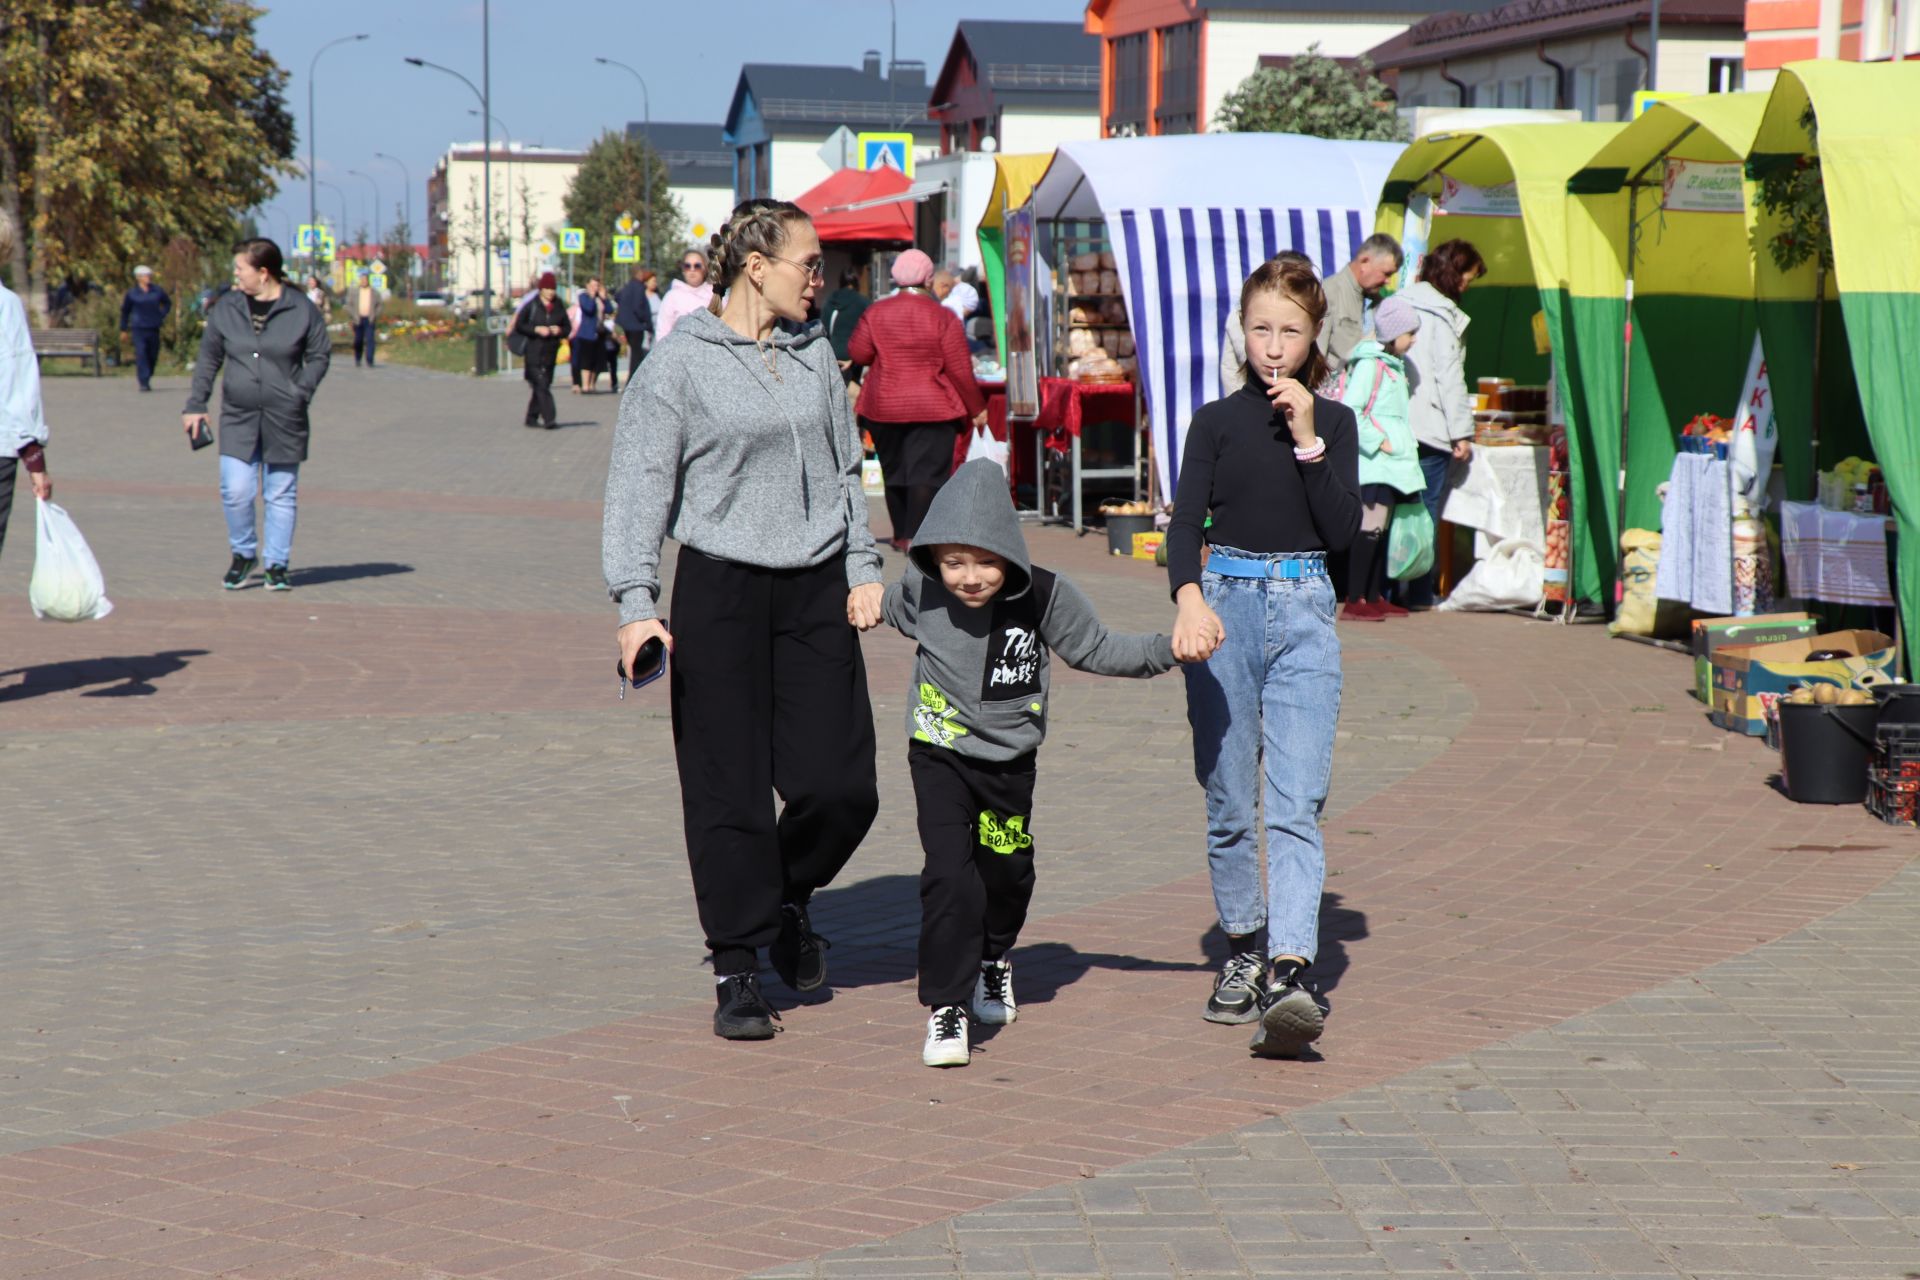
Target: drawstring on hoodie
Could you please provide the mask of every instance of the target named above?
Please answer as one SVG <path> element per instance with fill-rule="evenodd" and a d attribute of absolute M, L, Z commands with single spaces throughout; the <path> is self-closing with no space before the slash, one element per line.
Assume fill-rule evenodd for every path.
<path fill-rule="evenodd" d="M 729 341 L 723 343 L 754 381 L 766 391 L 787 424 L 801 479 L 801 494 L 804 514 L 811 517 L 811 496 L 804 450 L 796 423 L 780 400 L 759 376 L 754 363 L 747 360 L 740 350 L 741 343 Z M 776 364 L 783 349 L 778 343 L 770 343 L 767 350 L 772 350 Z M 831 428 L 828 437 L 829 448 L 838 464 L 837 448 L 833 445 Z M 772 372 L 763 361 L 758 368 Z M 755 343 L 756 353 L 762 349 Z M 798 361 L 805 367 L 804 361 Z"/>

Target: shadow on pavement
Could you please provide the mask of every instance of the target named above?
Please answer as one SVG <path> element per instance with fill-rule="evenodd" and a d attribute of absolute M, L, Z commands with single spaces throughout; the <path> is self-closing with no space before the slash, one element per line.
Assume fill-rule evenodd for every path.
<path fill-rule="evenodd" d="M 310 586 L 411 573 L 415 571 L 413 566 L 389 562 L 370 562 L 358 564 L 328 565 L 296 568 L 289 570 L 290 580 L 294 586 Z"/>
<path fill-rule="evenodd" d="M 176 650 L 138 656 L 91 658 L 0 671 L 0 682 L 17 675 L 24 677 L 19 684 L 0 688 L 0 704 L 97 685 L 105 686 L 80 695 L 86 697 L 147 696 L 159 692 L 151 682 L 184 669 L 190 659 L 208 654 L 207 650 Z"/>

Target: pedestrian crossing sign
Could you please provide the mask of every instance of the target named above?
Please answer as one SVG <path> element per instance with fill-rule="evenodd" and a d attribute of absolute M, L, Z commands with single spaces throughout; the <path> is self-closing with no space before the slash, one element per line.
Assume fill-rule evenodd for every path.
<path fill-rule="evenodd" d="M 336 242 L 335 237 L 322 227 L 318 247 L 318 255 L 321 261 L 331 262 L 335 259 Z"/>
<path fill-rule="evenodd" d="M 577 227 L 562 227 L 561 233 L 560 251 L 564 254 L 582 254 L 585 250 L 585 233 L 583 228 Z"/>
<path fill-rule="evenodd" d="M 857 141 L 860 168 L 864 170 L 893 169 L 910 178 L 913 176 L 913 157 L 914 139 L 911 133 L 876 133 L 859 133 Z"/>
<path fill-rule="evenodd" d="M 294 248 L 296 254 L 310 256 L 314 254 L 319 245 L 323 229 L 318 224 L 301 224 L 298 229 Z"/>
<path fill-rule="evenodd" d="M 639 262 L 639 237 L 630 235 L 620 235 L 613 238 L 613 262 L 625 264 L 630 264 Z"/>
<path fill-rule="evenodd" d="M 382 270 L 373 270 L 368 273 L 368 282 L 375 291 L 384 292 L 388 289 L 388 274 Z"/>

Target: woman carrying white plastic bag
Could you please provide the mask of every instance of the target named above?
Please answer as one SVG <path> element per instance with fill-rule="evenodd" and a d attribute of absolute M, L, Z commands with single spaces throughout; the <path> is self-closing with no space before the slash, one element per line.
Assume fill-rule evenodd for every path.
<path fill-rule="evenodd" d="M 41 403 L 40 379 L 24 304 L 4 284 L 0 284 L 0 546 L 4 545 L 18 470 L 24 466 L 31 478 L 33 492 L 41 501 L 52 497 L 52 483 L 45 464 L 44 449 L 48 434 Z M 15 229 L 9 215 L 0 210 L 0 261 L 10 257 Z"/>
<path fill-rule="evenodd" d="M 38 506 L 36 557 L 29 588 L 29 602 L 37 618 L 71 622 L 102 619 L 112 612 L 113 605 L 105 594 L 103 575 L 82 534 L 63 508 L 43 499 Z"/>

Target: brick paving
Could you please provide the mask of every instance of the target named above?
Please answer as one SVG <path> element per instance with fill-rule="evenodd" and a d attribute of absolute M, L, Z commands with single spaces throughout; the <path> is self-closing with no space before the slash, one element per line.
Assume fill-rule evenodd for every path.
<path fill-rule="evenodd" d="M 1433 616 L 1353 632 L 1331 819 L 1327 973 L 1337 1011 L 1323 1062 L 1264 1064 L 1195 1014 L 1216 957 L 1179 683 L 1061 679 L 1036 813 L 1043 869 L 1034 920 L 1016 957 L 1026 1014 L 957 1074 L 921 1069 L 910 979 L 916 856 L 896 723 L 910 650 L 890 635 L 868 641 L 883 759 L 881 822 L 816 919 L 834 941 L 835 998 L 790 1012 L 777 1042 L 743 1048 L 711 1038 L 660 699 L 613 702 L 596 524 L 613 397 L 564 403 L 569 431 L 520 430 L 517 389 L 404 371 L 346 371 L 324 386 L 290 597 L 209 590 L 225 559 L 209 463 L 180 445 L 170 392 L 141 399 L 76 379 L 50 382 L 60 495 L 99 549 L 119 611 L 83 628 L 33 624 L 22 600 L 31 525 L 0 563 L 0 766 L 38 791 L 0 876 L 0 1275 L 467 1276 L 838 1274 L 1471 1274 L 1692 1273 L 1802 1259 L 1740 1254 L 1778 1236 L 1810 1260 L 1864 1268 L 1913 1241 L 1911 1018 L 1900 999 L 1899 917 L 1912 841 L 1856 812 L 1795 807 L 1766 787 L 1766 752 L 1703 724 L 1674 656 L 1514 619 Z M 1778 1195 L 1777 1225 L 1744 1237 L 1732 1211 L 1672 1242 L 1722 1250 L 1703 1261 L 1612 1246 L 1671 1213 L 1616 1178 L 1593 1208 L 1573 1207 L 1544 1154 L 1559 1150 L 1616 1170 L 1692 1169 L 1665 1200 Z M 1056 529 L 1031 534 L 1039 559 L 1074 573 L 1116 626 L 1165 626 L 1163 578 Z M 1783 1139 L 1816 1122 L 1789 1100 L 1818 1086 L 1874 1155 L 1832 1175 L 1872 1189 L 1870 1206 L 1843 1199 Z M 1526 1255 L 1533 1215 L 1599 1215 L 1598 1246 Z M 1371 1218 L 1478 1212 L 1485 1239 L 1442 1240 L 1449 1223 Z M 1264 1210 L 1253 1186 L 1300 1188 L 1311 1214 Z M 1840 991 L 1769 995 L 1808 963 Z M 1501 1201 L 1477 1170 L 1506 1160 Z"/>

